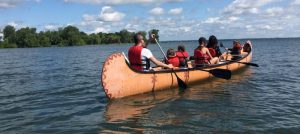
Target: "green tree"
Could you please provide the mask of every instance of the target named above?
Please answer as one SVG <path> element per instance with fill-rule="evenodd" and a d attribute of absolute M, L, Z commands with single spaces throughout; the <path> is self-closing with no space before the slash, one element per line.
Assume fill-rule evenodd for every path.
<path fill-rule="evenodd" d="M 4 39 L 8 39 L 8 43 L 15 43 L 15 36 L 16 32 L 14 27 L 10 25 L 6 25 L 8 26 L 5 26 L 4 30 L 3 28 Z"/>
<path fill-rule="evenodd" d="M 46 31 L 45 34 L 49 39 L 50 40 L 50 44 L 52 45 L 56 45 L 60 44 L 61 40 L 61 37 L 59 31 Z"/>
<path fill-rule="evenodd" d="M 84 44 L 84 42 L 81 37 L 81 34 L 78 28 L 73 26 L 68 26 L 64 28 L 61 32 L 61 37 L 63 41 L 63 44 L 66 45 L 71 46 L 76 45 L 80 45 Z"/>
<path fill-rule="evenodd" d="M 16 30 L 13 26 L 7 25 L 4 29 L 4 41 L 0 43 L 0 48 L 15 47 L 45 47 L 53 45 L 66 46 L 80 45 L 93 44 L 101 44 L 124 43 L 133 43 L 133 36 L 137 33 L 133 32 L 129 32 L 128 30 L 124 29 L 119 32 L 111 33 L 104 33 L 100 32 L 96 34 L 91 34 L 89 35 L 84 32 L 80 31 L 77 27 L 73 26 L 69 26 L 62 28 L 57 29 L 59 30 L 53 31 L 42 31 L 38 33 L 36 32 L 36 28 L 32 28 L 26 27 L 27 28 L 22 28 L 16 31 Z M 158 30 L 152 29 L 150 32 L 157 35 L 158 40 Z M 147 33 L 144 31 L 140 31 L 144 38 L 146 37 Z"/>
<path fill-rule="evenodd" d="M 44 47 L 52 46 L 51 45 L 50 40 L 48 35 L 47 37 L 47 34 L 43 32 L 40 32 L 38 35 L 38 40 L 40 45 Z"/>
<path fill-rule="evenodd" d="M 36 32 L 36 28 L 32 28 L 26 27 L 27 28 L 22 28 L 16 32 L 16 42 L 18 47 L 39 47 L 39 42 L 37 38 Z"/>
<path fill-rule="evenodd" d="M 132 43 L 133 41 L 132 42 L 133 34 L 132 33 L 125 29 L 122 30 L 118 33 L 117 33 L 120 37 L 120 41 L 123 43 Z"/>
<path fill-rule="evenodd" d="M 101 39 L 98 34 L 93 34 L 95 33 L 91 34 L 88 36 L 88 41 L 87 39 L 86 43 L 91 45 L 95 44 L 99 45 L 97 44 L 101 44 Z"/>

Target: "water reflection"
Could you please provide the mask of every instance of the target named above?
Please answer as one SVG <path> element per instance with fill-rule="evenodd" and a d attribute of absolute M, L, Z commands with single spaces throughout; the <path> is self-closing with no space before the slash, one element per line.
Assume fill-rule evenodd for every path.
<path fill-rule="evenodd" d="M 202 131 L 205 130 L 210 130 L 210 125 L 215 125 L 224 126 L 224 120 L 228 120 L 232 116 L 228 113 L 232 112 L 230 107 L 235 105 L 236 101 L 240 100 L 240 98 L 247 97 L 246 92 L 239 94 L 231 93 L 233 92 L 226 87 L 239 85 L 245 81 L 252 73 L 251 69 L 246 69 L 234 74 L 231 80 L 216 79 L 216 78 L 201 82 L 196 85 L 193 85 L 182 93 L 177 89 L 164 90 L 162 91 L 128 97 L 111 101 L 107 104 L 106 109 L 104 114 L 105 122 L 101 124 L 100 133 L 112 133 L 127 132 L 129 133 L 134 132 L 139 133 L 150 132 L 183 132 L 187 129 L 195 131 L 198 130 Z M 220 123 L 217 123 L 211 119 L 219 118 Z M 173 129 L 170 131 L 169 128 Z"/>
<path fill-rule="evenodd" d="M 112 123 L 115 122 L 121 122 L 130 118 L 137 117 L 148 113 L 149 110 L 157 104 L 173 100 L 179 97 L 178 90 L 174 89 L 170 89 L 170 90 L 159 91 L 154 93 L 150 93 L 133 96 L 128 97 L 120 99 L 110 101 L 107 105 L 106 108 L 105 117 L 107 121 Z"/>
<path fill-rule="evenodd" d="M 141 120 L 148 115 L 152 108 L 159 104 L 165 103 L 169 101 L 173 101 L 180 97 L 180 95 L 178 89 L 168 89 L 170 90 L 157 91 L 157 92 L 138 95 L 110 101 L 107 105 L 106 108 L 104 115 L 106 122 L 107 123 L 102 124 L 103 128 L 102 127 L 100 132 L 111 133 L 116 133 L 129 131 L 128 132 L 136 131 L 134 132 L 140 132 L 145 131 L 140 127 L 136 127 L 140 125 L 141 125 L 140 120 Z"/>

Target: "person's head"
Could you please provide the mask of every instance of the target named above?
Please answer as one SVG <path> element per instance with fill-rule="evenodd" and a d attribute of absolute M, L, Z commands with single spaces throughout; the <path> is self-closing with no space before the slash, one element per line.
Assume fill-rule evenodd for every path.
<path fill-rule="evenodd" d="M 217 46 L 218 42 L 217 38 L 215 37 L 217 36 L 211 35 L 209 38 L 209 39 L 208 43 L 207 48 L 215 48 Z"/>
<path fill-rule="evenodd" d="M 143 37 L 141 33 L 138 33 L 134 35 L 134 41 L 135 45 L 140 44 L 138 43 L 142 43 L 143 46 L 144 44 L 144 42 Z"/>
<path fill-rule="evenodd" d="M 238 40 L 234 40 L 233 43 L 234 48 L 236 46 L 241 45 L 239 41 Z"/>
<path fill-rule="evenodd" d="M 167 50 L 167 57 L 175 57 L 176 55 L 175 50 L 171 48 Z"/>
<path fill-rule="evenodd" d="M 178 47 L 178 51 L 185 52 L 185 48 L 184 45 L 179 45 Z"/>
<path fill-rule="evenodd" d="M 204 37 L 200 37 L 198 41 L 200 47 L 201 46 L 203 46 L 201 47 L 206 46 L 206 38 Z"/>

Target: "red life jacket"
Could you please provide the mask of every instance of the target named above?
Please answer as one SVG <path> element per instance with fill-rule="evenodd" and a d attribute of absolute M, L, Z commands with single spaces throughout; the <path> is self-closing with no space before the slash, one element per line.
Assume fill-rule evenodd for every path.
<path fill-rule="evenodd" d="M 188 52 L 184 51 L 186 52 L 177 51 L 176 54 L 180 61 L 181 62 L 185 62 L 185 59 L 189 57 L 189 56 Z"/>
<path fill-rule="evenodd" d="M 209 55 L 205 54 L 203 54 L 201 50 L 197 49 L 194 51 L 194 56 L 195 64 L 208 64 L 209 62 Z"/>
<path fill-rule="evenodd" d="M 139 70 L 141 71 L 143 67 L 141 66 L 143 66 L 142 63 L 142 57 L 141 53 L 143 48 L 142 46 L 133 46 L 129 49 L 128 53 L 130 64 L 134 69 Z"/>
<path fill-rule="evenodd" d="M 168 57 L 168 61 L 167 59 L 168 64 L 171 64 L 175 67 L 179 67 L 180 61 L 179 63 L 179 59 L 176 55 L 175 57 Z"/>
<path fill-rule="evenodd" d="M 181 67 L 187 67 L 188 66 L 187 63 L 187 59 L 189 56 L 188 52 L 184 51 L 186 52 L 177 51 L 176 54 L 179 59 L 180 64 L 178 65 Z"/>
<path fill-rule="evenodd" d="M 216 55 L 216 50 L 212 48 L 208 48 L 209 51 L 212 57 L 215 57 Z"/>
<path fill-rule="evenodd" d="M 238 45 L 235 45 L 232 49 L 231 55 L 232 54 L 236 54 L 237 55 L 241 53 L 242 47 L 239 43 Z"/>

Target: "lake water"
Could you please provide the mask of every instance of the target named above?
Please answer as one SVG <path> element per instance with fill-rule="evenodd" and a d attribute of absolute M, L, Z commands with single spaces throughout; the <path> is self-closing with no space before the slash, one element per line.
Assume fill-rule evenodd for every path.
<path fill-rule="evenodd" d="M 120 132 L 137 133 L 243 133 L 300 133 L 300 60 L 299 56 L 300 44 L 300 39 L 252 39 L 254 47 L 253 62 L 259 64 L 259 68 L 250 67 L 235 73 L 231 80 L 213 79 L 192 86 L 184 92 L 179 92 L 178 89 L 174 89 L 134 96 L 113 101 L 107 99 L 103 91 L 100 80 L 102 63 L 108 55 L 114 52 L 126 51 L 131 45 L 110 45 L 55 48 L 0 49 L 0 133 L 116 133 Z M 197 42 L 161 42 L 164 51 L 181 43 L 185 44 L 190 53 L 197 46 Z M 154 45 L 148 46 L 158 58 L 162 58 L 158 47 Z M 230 48 L 232 40 L 223 40 L 224 45 Z"/>

